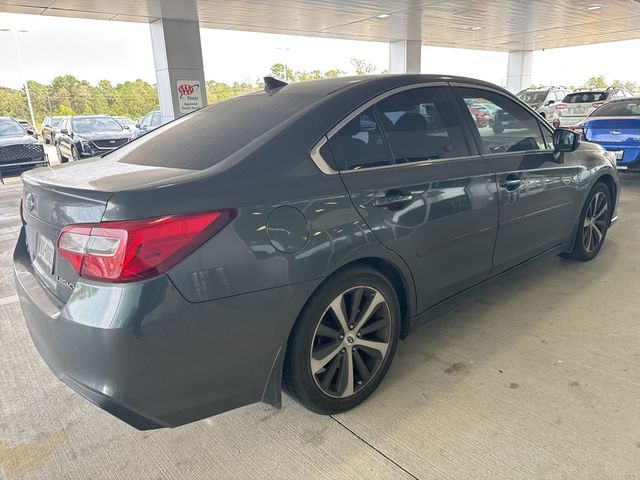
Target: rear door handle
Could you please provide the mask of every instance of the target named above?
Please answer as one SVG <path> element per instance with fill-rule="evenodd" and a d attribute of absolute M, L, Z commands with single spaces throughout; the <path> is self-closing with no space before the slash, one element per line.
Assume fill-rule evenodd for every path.
<path fill-rule="evenodd" d="M 499 186 L 504 189 L 508 191 L 514 191 L 518 189 L 524 185 L 523 180 L 519 177 L 515 175 L 509 175 L 503 179 L 499 181 Z"/>
<path fill-rule="evenodd" d="M 384 207 L 397 206 L 409 202 L 413 199 L 413 195 L 409 193 L 396 193 L 384 196 L 378 198 L 374 200 L 373 205 L 377 207 Z"/>

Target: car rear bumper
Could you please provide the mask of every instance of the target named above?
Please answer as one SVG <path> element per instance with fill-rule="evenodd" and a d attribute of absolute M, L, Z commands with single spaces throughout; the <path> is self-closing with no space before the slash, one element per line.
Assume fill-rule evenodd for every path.
<path fill-rule="evenodd" d="M 34 275 L 26 248 L 23 228 L 14 255 L 15 280 L 21 305 L 32 340 L 45 362 L 62 381 L 98 406 L 138 429 L 148 429 L 177 426 L 248 404 L 263 401 L 279 407 L 280 397 L 281 367 L 289 332 L 302 304 L 315 286 L 308 283 L 256 292 L 202 303 L 187 303 L 165 274 L 147 281 L 119 285 L 79 281 L 66 305 L 51 296 Z"/>

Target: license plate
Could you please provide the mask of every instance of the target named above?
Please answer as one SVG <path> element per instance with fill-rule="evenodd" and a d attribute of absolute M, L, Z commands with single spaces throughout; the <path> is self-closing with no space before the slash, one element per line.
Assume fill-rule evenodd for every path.
<path fill-rule="evenodd" d="M 502 121 L 499 123 L 503 126 L 505 126 L 509 125 L 509 121 Z"/>
<path fill-rule="evenodd" d="M 585 111 L 585 110 L 579 107 L 576 107 L 574 110 L 575 113 L 580 114 L 584 113 Z"/>
<path fill-rule="evenodd" d="M 50 274 L 53 272 L 54 255 L 55 249 L 52 241 L 45 237 L 39 234 L 37 242 L 36 260 L 45 271 Z"/>
<path fill-rule="evenodd" d="M 612 153 L 614 153 L 616 161 L 617 160 L 622 160 L 624 155 L 624 151 L 623 150 L 620 150 L 616 151 L 612 151 Z"/>

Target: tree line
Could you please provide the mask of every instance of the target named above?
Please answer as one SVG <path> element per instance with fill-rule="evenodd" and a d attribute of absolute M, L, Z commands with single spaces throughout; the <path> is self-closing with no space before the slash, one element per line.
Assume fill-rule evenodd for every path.
<path fill-rule="evenodd" d="M 59 115 L 101 114 L 120 115 L 135 119 L 159 107 L 156 86 L 140 79 L 113 85 L 109 80 L 101 80 L 95 85 L 71 75 L 56 76 L 48 85 L 31 80 L 27 81 L 35 119 L 38 126 L 46 116 Z M 265 86 L 260 77 L 253 82 L 240 82 L 226 83 L 213 80 L 206 81 L 207 103 L 212 104 L 245 93 L 261 89 Z M 9 116 L 17 118 L 30 119 L 25 88 L 15 89 L 0 86 L 0 116 Z M 275 77 L 290 82 L 345 76 L 347 72 L 337 69 L 322 72 L 318 70 L 294 70 L 281 63 L 275 63 L 270 70 L 270 74 Z M 367 75 L 377 70 L 371 62 L 353 57 L 350 61 L 358 75 Z"/>

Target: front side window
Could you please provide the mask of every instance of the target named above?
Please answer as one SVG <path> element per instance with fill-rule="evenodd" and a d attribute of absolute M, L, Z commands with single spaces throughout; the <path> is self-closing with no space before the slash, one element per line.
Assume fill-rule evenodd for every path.
<path fill-rule="evenodd" d="M 372 106 L 351 120 L 330 138 L 329 144 L 336 163 L 341 170 L 354 170 L 373 167 L 392 165 L 392 160 Z"/>
<path fill-rule="evenodd" d="M 462 129 L 452 104 L 444 87 L 424 87 L 401 92 L 381 100 L 376 106 L 392 155 L 394 164 L 408 163 L 459 157 L 470 155 Z M 488 123 L 490 116 L 486 111 L 474 108 L 480 122 Z M 469 109 L 473 108 L 470 104 Z"/>
<path fill-rule="evenodd" d="M 483 127 L 471 116 L 478 130 L 480 141 L 479 147 L 482 154 L 493 154 L 509 152 L 537 150 L 546 148 L 538 120 L 534 115 L 506 97 L 496 93 L 480 89 L 466 88 L 458 88 L 457 91 L 466 104 L 483 103 L 489 103 L 495 107 L 496 111 L 488 127 Z"/>
<path fill-rule="evenodd" d="M 150 126 L 151 120 L 153 114 L 147 114 L 143 119 L 141 123 L 140 124 L 141 128 L 146 128 Z"/>
<path fill-rule="evenodd" d="M 160 113 L 154 113 L 152 117 L 150 125 L 153 127 L 162 125 L 161 124 L 161 117 Z"/>

